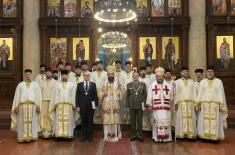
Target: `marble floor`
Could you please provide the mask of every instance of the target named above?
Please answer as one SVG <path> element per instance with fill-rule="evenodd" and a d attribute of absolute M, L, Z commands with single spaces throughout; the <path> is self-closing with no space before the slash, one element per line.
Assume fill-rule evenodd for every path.
<path fill-rule="evenodd" d="M 128 144 L 129 146 L 128 138 L 130 134 L 128 131 L 123 133 L 123 139 L 115 145 L 114 144 L 102 145 L 102 131 L 95 129 L 95 137 L 92 143 L 84 142 L 86 143 L 81 143 L 78 138 L 76 138 L 70 142 L 66 141 L 46 140 L 41 139 L 35 142 L 29 143 L 20 144 L 16 142 L 16 133 L 8 130 L 0 130 L 0 138 L 3 142 L 3 144 L 0 144 L 0 155 L 32 155 L 30 154 L 37 155 L 103 155 L 101 154 L 110 155 L 108 154 L 117 155 L 125 154 L 154 155 L 216 155 L 231 155 L 235 154 L 235 129 L 229 129 L 225 131 L 226 135 L 226 139 L 218 144 L 213 144 L 199 141 L 193 142 L 185 142 L 181 141 L 166 143 L 153 143 L 151 139 L 151 133 L 144 133 L 145 141 L 144 143 L 135 142 L 135 151 L 129 151 L 129 153 L 125 153 L 125 149 L 129 149 Z M 102 147 L 107 150 L 105 151 L 98 151 Z M 112 148 L 108 148 L 106 147 L 114 147 Z"/>

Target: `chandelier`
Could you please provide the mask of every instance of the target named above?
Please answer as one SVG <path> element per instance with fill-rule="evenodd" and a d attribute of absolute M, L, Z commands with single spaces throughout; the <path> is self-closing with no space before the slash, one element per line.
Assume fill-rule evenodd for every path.
<path fill-rule="evenodd" d="M 104 22 L 113 23 L 117 23 L 128 22 L 135 19 L 137 16 L 137 14 L 132 10 L 135 10 L 134 4 L 135 3 L 128 0 L 95 0 L 96 9 L 95 12 L 94 18 L 99 21 Z"/>
<path fill-rule="evenodd" d="M 103 44 L 103 48 L 113 49 L 122 48 L 128 47 L 127 46 L 127 34 L 122 32 L 116 31 L 109 31 L 111 32 L 107 32 L 101 35 L 102 40 Z"/>

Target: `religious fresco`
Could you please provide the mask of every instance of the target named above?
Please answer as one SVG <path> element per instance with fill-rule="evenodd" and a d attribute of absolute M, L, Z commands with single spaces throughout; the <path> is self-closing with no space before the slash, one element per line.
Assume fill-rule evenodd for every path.
<path fill-rule="evenodd" d="M 179 58 L 180 38 L 178 37 L 163 37 L 162 40 L 162 54 L 163 66 L 164 68 L 168 68 L 174 71 L 174 70 L 178 70 L 180 68 L 179 63 Z"/>
<path fill-rule="evenodd" d="M 100 60 L 104 62 L 104 67 L 105 69 L 108 65 L 112 65 L 114 64 L 116 60 L 120 60 L 122 63 L 122 67 L 123 69 L 125 65 L 124 64 L 125 62 L 130 60 L 131 54 L 131 48 L 129 38 L 127 40 L 127 46 L 123 48 L 118 48 L 114 49 L 106 48 L 103 47 L 104 41 L 102 37 L 99 37 L 98 41 L 97 42 L 98 60 Z"/>
<path fill-rule="evenodd" d="M 50 38 L 50 63 L 52 68 L 55 68 L 58 62 L 63 62 L 64 64 L 66 63 L 67 53 L 67 38 Z"/>
<path fill-rule="evenodd" d="M 94 3 L 93 0 L 81 0 L 81 16 L 84 17 L 92 17 L 93 15 L 93 7 Z"/>
<path fill-rule="evenodd" d="M 226 13 L 226 0 L 212 0 L 213 15 L 225 15 Z"/>
<path fill-rule="evenodd" d="M 64 17 L 73 17 L 77 15 L 77 0 L 64 0 Z"/>
<path fill-rule="evenodd" d="M 60 17 L 60 0 L 48 0 L 48 16 L 51 17 Z"/>
<path fill-rule="evenodd" d="M 235 66 L 234 59 L 234 49 L 233 40 L 233 36 L 216 36 L 216 68 L 218 69 L 225 70 L 229 70 L 234 69 L 234 64 Z"/>
<path fill-rule="evenodd" d="M 164 12 L 165 8 L 164 0 L 151 0 L 151 14 L 153 17 L 160 16 L 164 16 Z"/>
<path fill-rule="evenodd" d="M 139 37 L 139 56 L 140 60 L 144 60 L 146 64 L 152 64 L 152 60 L 155 60 L 156 58 L 156 52 L 157 54 L 156 47 L 156 37 Z"/>
<path fill-rule="evenodd" d="M 140 17 L 146 17 L 148 14 L 147 0 L 136 0 L 136 7 L 137 15 Z"/>
<path fill-rule="evenodd" d="M 79 62 L 83 61 L 84 60 L 89 60 L 90 52 L 90 45 L 89 38 L 87 37 L 83 37 L 85 38 L 73 38 L 73 60 L 75 60 Z"/>
<path fill-rule="evenodd" d="M 235 0 L 231 0 L 231 15 L 235 15 Z"/>
<path fill-rule="evenodd" d="M 17 10 L 17 4 L 16 0 L 3 0 L 3 17 L 15 17 L 17 16 L 17 12 L 16 14 Z"/>
<path fill-rule="evenodd" d="M 181 15 L 181 0 L 168 0 L 168 15 L 175 15 L 173 16 Z"/>
<path fill-rule="evenodd" d="M 13 38 L 0 38 L 0 72 L 9 72 L 13 71 L 13 51 L 14 53 L 13 48 Z"/>

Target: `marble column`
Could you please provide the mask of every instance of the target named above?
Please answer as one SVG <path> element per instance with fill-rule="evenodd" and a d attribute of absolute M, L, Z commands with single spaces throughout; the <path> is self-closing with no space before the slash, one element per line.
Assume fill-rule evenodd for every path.
<path fill-rule="evenodd" d="M 191 19 L 191 23 L 189 33 L 189 65 L 190 77 L 194 79 L 195 78 L 194 74 L 194 70 L 197 68 L 200 68 L 205 69 L 206 67 L 206 11 L 205 6 L 206 8 L 206 4 L 205 0 L 189 0 L 189 15 Z"/>
<path fill-rule="evenodd" d="M 40 5 L 39 7 L 39 0 L 24 0 L 24 3 L 23 8 L 24 6 L 23 13 L 24 22 L 23 27 L 24 25 L 23 34 L 23 69 L 29 68 L 33 70 L 33 79 L 38 72 L 39 72 L 40 60 L 40 43 L 39 28 L 38 24 L 39 14 Z"/>

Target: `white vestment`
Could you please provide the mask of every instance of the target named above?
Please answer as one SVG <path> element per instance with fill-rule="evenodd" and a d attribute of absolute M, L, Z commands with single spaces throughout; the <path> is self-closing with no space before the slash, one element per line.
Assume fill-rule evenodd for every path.
<path fill-rule="evenodd" d="M 217 78 L 212 79 L 214 80 L 203 79 L 200 83 L 198 90 L 197 102 L 200 107 L 198 122 L 198 135 L 200 138 L 212 140 L 219 140 L 224 139 L 224 128 L 227 128 L 227 123 L 226 121 L 228 114 L 225 96 L 224 91 L 223 84 L 221 80 Z"/>
<path fill-rule="evenodd" d="M 53 135 L 57 138 L 73 138 L 73 133 L 75 126 L 75 122 L 76 120 L 74 112 L 75 110 L 75 98 L 76 88 L 73 82 L 69 81 L 67 82 L 57 82 L 56 86 L 55 86 L 53 91 L 49 109 L 50 113 L 50 117 L 52 121 L 53 123 L 54 121 L 53 130 Z"/>
<path fill-rule="evenodd" d="M 124 71 L 121 72 L 121 78 L 123 78 L 119 81 L 122 81 L 119 83 L 121 83 L 124 90 L 124 94 L 122 95 L 124 95 L 123 99 L 127 98 L 125 97 L 126 95 L 127 84 L 133 81 L 133 71 L 128 72 Z M 124 124 L 129 124 L 130 120 L 129 112 L 126 111 L 125 102 L 125 101 L 124 99 L 121 103 L 121 123 Z"/>
<path fill-rule="evenodd" d="M 164 80 L 162 84 L 159 84 L 156 79 L 150 86 L 148 92 L 147 103 L 151 108 L 153 112 L 152 115 L 152 137 L 154 141 L 159 142 L 165 142 L 172 141 L 171 126 L 171 105 L 173 101 L 173 89 L 172 85 Z"/>
<path fill-rule="evenodd" d="M 196 93 L 194 89 L 194 84 L 193 80 L 189 79 L 179 78 L 181 79 L 176 80 L 175 85 L 175 104 L 176 105 L 178 106 L 178 110 L 176 112 L 176 124 L 175 133 L 177 138 L 196 138 L 197 134 L 196 127 L 196 115 L 195 111 L 196 101 Z"/>
<path fill-rule="evenodd" d="M 11 130 L 16 131 L 17 131 L 17 136 L 18 142 L 27 142 L 35 140 L 39 139 L 38 138 L 38 133 L 40 130 L 40 128 L 38 120 L 38 113 L 36 112 L 36 108 L 37 106 L 40 110 L 41 108 L 42 100 L 42 96 L 41 91 L 39 85 L 35 82 L 23 82 L 19 83 L 16 89 L 12 107 L 11 114 L 11 120 L 12 118 L 11 125 Z M 18 115 L 16 115 L 15 111 L 18 107 L 19 111 Z"/>
<path fill-rule="evenodd" d="M 57 82 L 56 80 L 52 79 L 46 79 L 41 81 L 40 86 L 42 93 L 42 105 L 40 115 L 40 119 L 41 133 L 43 138 L 50 138 L 48 137 L 52 136 L 52 130 L 53 132 L 52 124 L 53 124 L 50 119 L 49 112 L 49 107 L 52 95 L 53 88 L 54 88 Z"/>
<path fill-rule="evenodd" d="M 103 114 L 104 134 L 104 140 L 107 141 L 115 142 L 122 138 L 122 136 L 120 126 L 120 102 L 122 99 L 122 94 L 123 88 L 122 90 L 121 84 L 120 86 L 116 80 L 112 83 L 106 82 L 102 88 L 102 99 L 101 101 L 103 112 L 104 110 Z M 107 96 L 104 96 L 104 95 L 107 91 Z"/>
<path fill-rule="evenodd" d="M 104 85 L 107 80 L 107 72 L 102 70 L 103 71 L 98 71 L 98 70 L 96 71 L 91 73 L 91 81 L 95 83 L 96 85 L 98 97 L 99 103 L 101 102 L 102 90 L 101 90 L 103 85 Z M 97 124 L 102 124 L 102 117 L 101 119 L 102 113 L 102 109 L 100 103 L 95 111 L 94 116 L 94 123 Z"/>
<path fill-rule="evenodd" d="M 75 82 L 75 78 L 76 74 L 74 72 L 70 71 L 68 75 L 68 81 Z"/>
<path fill-rule="evenodd" d="M 152 113 L 150 109 L 144 108 L 143 114 L 143 118 L 142 125 L 143 131 L 152 131 L 151 120 L 151 115 Z M 149 87 L 151 84 L 149 83 L 152 83 L 149 79 L 145 77 L 146 78 L 139 78 L 139 81 L 145 83 L 146 85 L 147 93 L 149 88 Z"/>
<path fill-rule="evenodd" d="M 41 73 L 37 75 L 36 74 L 35 81 L 36 82 L 40 85 L 41 81 L 46 79 L 46 78 L 45 74 L 41 74 Z"/>

